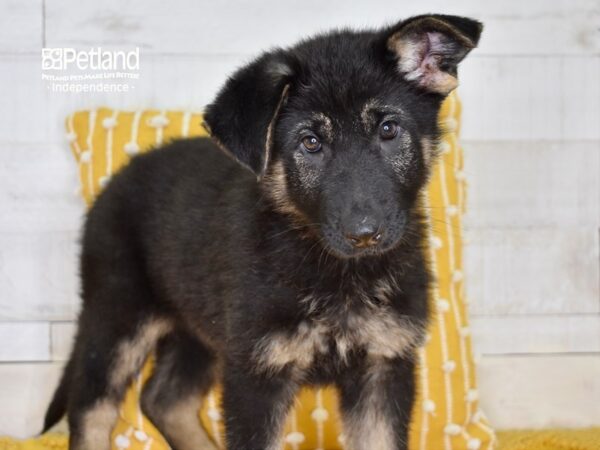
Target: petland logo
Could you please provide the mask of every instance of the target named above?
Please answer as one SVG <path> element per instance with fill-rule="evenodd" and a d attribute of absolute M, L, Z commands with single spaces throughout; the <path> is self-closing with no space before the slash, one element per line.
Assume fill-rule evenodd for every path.
<path fill-rule="evenodd" d="M 140 52 L 138 47 L 132 50 L 106 50 L 100 47 L 87 50 L 77 50 L 73 48 L 42 48 L 42 80 L 46 83 L 47 89 L 53 92 L 80 93 L 104 93 L 108 92 L 123 93 L 129 92 L 135 88 L 134 83 L 140 79 Z"/>
<path fill-rule="evenodd" d="M 139 46 L 129 52 L 104 50 L 100 47 L 96 47 L 85 51 L 72 48 L 42 48 L 42 70 L 66 70 L 70 68 L 76 68 L 80 70 L 131 71 L 135 71 L 139 70 Z"/>

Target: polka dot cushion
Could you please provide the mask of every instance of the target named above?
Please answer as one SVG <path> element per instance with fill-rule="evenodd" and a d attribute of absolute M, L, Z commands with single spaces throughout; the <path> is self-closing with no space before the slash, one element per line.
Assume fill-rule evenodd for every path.
<path fill-rule="evenodd" d="M 444 104 L 440 118 L 446 133 L 441 144 L 441 158 L 435 169 L 428 191 L 426 209 L 430 221 L 431 262 L 437 281 L 432 300 L 435 306 L 426 345 L 419 353 L 418 396 L 411 423 L 410 450 L 464 450 L 493 449 L 495 444 L 494 434 L 478 406 L 478 396 L 465 301 L 462 265 L 461 218 L 464 206 L 465 192 L 462 152 L 457 140 L 459 128 L 460 104 L 456 94 L 452 94 Z M 127 112 L 103 108 L 98 110 L 77 112 L 67 118 L 67 136 L 78 165 L 82 195 L 89 205 L 114 173 L 137 153 L 146 151 L 174 137 L 204 135 L 200 114 L 176 111 L 150 111 Z M 307 390 L 299 395 L 294 409 L 289 416 L 285 433 L 285 450 L 343 449 L 343 433 L 339 425 L 336 394 L 333 389 Z M 113 447 L 122 449 L 157 450 L 166 449 L 167 445 L 158 432 L 141 413 L 138 400 L 144 381 L 152 369 L 149 362 L 128 392 L 122 406 L 119 421 L 113 433 Z M 202 422 L 218 446 L 223 446 L 223 431 L 218 388 L 207 397 L 200 415 Z"/>

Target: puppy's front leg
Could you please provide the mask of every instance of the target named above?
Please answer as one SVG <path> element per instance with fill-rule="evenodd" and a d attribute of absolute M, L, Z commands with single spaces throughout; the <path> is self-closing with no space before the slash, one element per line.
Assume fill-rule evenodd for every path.
<path fill-rule="evenodd" d="M 406 450 L 408 446 L 408 427 L 414 399 L 414 361 L 397 358 L 393 360 L 377 360 L 347 371 L 338 384 L 341 398 L 341 408 L 345 446 L 349 450 Z"/>
<path fill-rule="evenodd" d="M 223 404 L 225 419 L 227 450 L 277 450 L 281 448 L 282 427 L 297 390 L 297 385 L 282 374 L 257 374 L 245 367 L 228 363 L 225 368 L 224 383 Z"/>

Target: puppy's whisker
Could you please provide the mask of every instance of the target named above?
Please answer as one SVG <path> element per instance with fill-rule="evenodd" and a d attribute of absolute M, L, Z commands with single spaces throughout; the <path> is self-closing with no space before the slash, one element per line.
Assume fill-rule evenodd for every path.
<path fill-rule="evenodd" d="M 305 254 L 301 261 L 298 265 L 294 272 L 298 272 L 300 269 L 304 264 L 309 255 L 315 247 L 321 243 L 321 241 L 320 240 L 316 240 L 311 246 Z"/>
<path fill-rule="evenodd" d="M 317 226 L 321 226 L 320 225 L 319 223 L 312 223 L 310 224 L 296 225 L 292 225 L 287 228 L 284 230 L 271 235 L 268 235 L 267 239 L 270 240 L 285 234 L 291 232 L 308 229 L 309 228 Z"/>

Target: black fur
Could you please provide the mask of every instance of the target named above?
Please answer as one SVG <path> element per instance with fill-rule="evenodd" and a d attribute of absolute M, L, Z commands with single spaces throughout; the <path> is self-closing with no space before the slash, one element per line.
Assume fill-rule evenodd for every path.
<path fill-rule="evenodd" d="M 147 347 L 158 347 L 157 369 L 141 400 L 150 419 L 161 429 L 161 412 L 188 396 L 204 394 L 216 379 L 223 383 L 228 450 L 275 448 L 282 417 L 300 385 L 335 385 L 340 389 L 342 413 L 346 424 L 357 429 L 368 408 L 374 408 L 385 436 L 372 436 L 349 443 L 358 449 L 406 449 L 408 423 L 414 396 L 414 347 L 421 342 L 428 316 L 428 290 L 431 278 L 428 271 L 425 227 L 420 212 L 420 194 L 426 183 L 438 136 L 437 115 L 444 97 L 438 80 L 456 73 L 456 65 L 478 41 L 482 25 L 469 19 L 447 16 L 420 16 L 379 31 L 339 31 L 311 38 L 291 48 L 267 53 L 233 75 L 206 112 L 205 119 L 215 139 L 180 140 L 135 159 L 114 178 L 88 213 L 83 239 L 81 266 L 83 307 L 75 347 L 45 421 L 46 430 L 67 411 L 72 435 L 71 448 L 88 448 L 84 417 L 105 399 L 115 406 L 146 355 Z M 409 76 L 398 68 L 410 56 L 423 64 Z M 317 139 L 321 149 L 313 154 L 301 143 L 306 136 Z M 162 429 L 170 443 L 181 450 L 187 446 Z M 144 332 L 146 324 L 163 324 L 154 335 Z M 384 138 L 383 122 L 397 135 Z M 422 46 L 395 45 L 405 38 Z"/>

